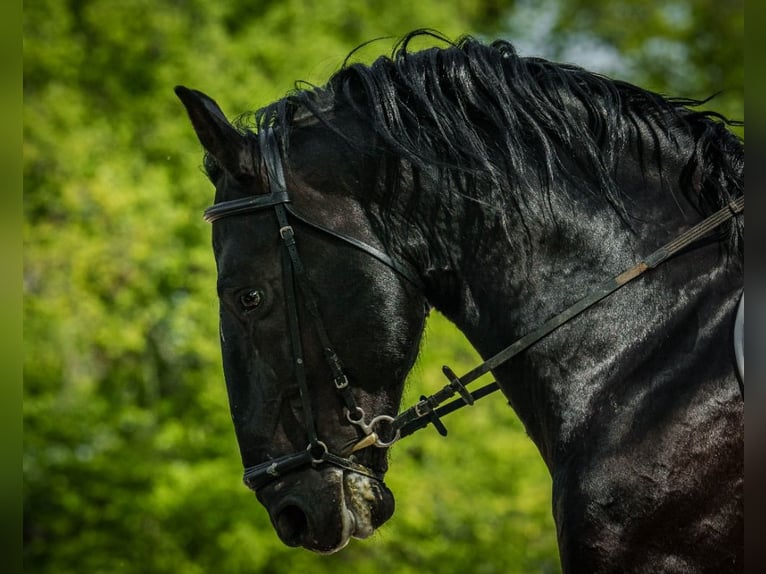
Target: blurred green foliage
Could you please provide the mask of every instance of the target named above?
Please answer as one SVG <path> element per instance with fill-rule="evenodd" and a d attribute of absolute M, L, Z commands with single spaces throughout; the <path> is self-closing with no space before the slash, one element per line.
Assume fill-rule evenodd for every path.
<path fill-rule="evenodd" d="M 369 572 L 554 572 L 559 570 L 550 502 L 550 477 L 518 420 L 499 395 L 446 421 L 451 433 L 446 441 L 429 429 L 394 448 L 388 482 L 398 498 L 396 515 L 375 537 L 327 558 L 282 546 L 273 532 L 265 512 L 241 484 L 239 458 L 226 402 L 218 345 L 214 263 L 209 248 L 209 228 L 199 216 L 213 195 L 200 170 L 201 150 L 171 87 L 180 83 L 207 91 L 232 115 L 255 109 L 281 96 L 299 79 L 322 84 L 353 47 L 374 37 L 400 35 L 416 27 L 434 27 L 452 38 L 464 33 L 540 42 L 522 25 L 532 3 L 495 0 L 346 1 L 275 0 L 214 2 L 203 0 L 30 0 L 24 4 L 24 523 L 24 570 L 39 573 L 364 571 Z M 699 97 L 727 87 L 735 91 L 721 99 L 722 111 L 742 117 L 742 8 L 739 2 L 600 2 L 553 3 L 549 57 L 557 57 L 586 36 L 624 56 L 624 68 L 656 89 Z M 438 370 L 443 362 L 464 373 L 477 359 L 463 337 L 437 315 L 429 323 L 423 354 L 412 376 L 407 401 L 443 385 Z M 686 84 L 651 51 L 662 39 L 686 49 Z M 391 49 L 389 40 L 365 48 L 359 57 L 368 60 Z M 668 9 L 676 6 L 676 20 L 658 17 Z"/>
<path fill-rule="evenodd" d="M 668 0 L 664 1 L 630 0 L 517 0 L 511 15 L 505 22 L 505 31 L 510 37 L 520 39 L 519 46 L 522 52 L 546 57 L 558 61 L 572 62 L 664 94 L 703 100 L 715 95 L 715 99 L 706 106 L 737 120 L 744 120 L 744 0 Z"/>

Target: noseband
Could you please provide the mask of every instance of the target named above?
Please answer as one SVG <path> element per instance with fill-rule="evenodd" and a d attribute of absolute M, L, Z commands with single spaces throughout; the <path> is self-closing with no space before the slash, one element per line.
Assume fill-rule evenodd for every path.
<path fill-rule="evenodd" d="M 263 129 L 259 133 L 261 151 L 270 187 L 270 194 L 220 202 L 207 209 L 204 218 L 211 223 L 226 217 L 271 209 L 276 213 L 282 244 L 288 326 L 293 355 L 294 376 L 298 384 L 308 444 L 305 450 L 279 457 L 244 469 L 244 483 L 255 491 L 291 471 L 308 466 L 316 467 L 327 464 L 353 471 L 381 481 L 382 475 L 356 461 L 353 453 L 367 447 L 385 448 L 431 423 L 442 436 L 448 432 L 439 418 L 500 389 L 496 381 L 471 392 L 465 386 L 516 356 L 573 318 L 649 270 L 655 268 L 711 231 L 744 212 L 744 196 L 738 197 L 723 208 L 689 229 L 630 268 L 597 286 L 581 299 L 461 377 L 445 366 L 443 371 L 449 383 L 429 397 L 422 396 L 417 404 L 394 417 L 383 415 L 375 416 L 366 424 L 364 411 L 356 402 L 339 358 L 329 339 L 297 248 L 294 228 L 289 224 L 291 218 L 344 242 L 377 259 L 424 293 L 424 286 L 417 271 L 404 261 L 398 261 L 375 247 L 306 219 L 293 209 L 285 181 L 281 157 L 272 129 Z M 364 437 L 352 447 L 349 456 L 334 455 L 317 435 L 305 371 L 300 333 L 296 293 L 296 286 L 300 291 L 323 348 L 325 360 L 330 368 L 335 389 L 343 402 L 347 420 L 362 431 Z M 387 441 L 382 440 L 376 428 L 384 424 L 389 426 L 391 438 Z M 461 397 L 445 404 L 455 393 Z"/>
<path fill-rule="evenodd" d="M 226 217 L 272 209 L 277 219 L 282 246 L 282 260 L 288 328 L 293 357 L 294 376 L 299 390 L 304 426 L 309 442 L 304 451 L 282 456 L 245 469 L 244 482 L 254 491 L 289 472 L 303 467 L 329 464 L 381 480 L 383 475 L 355 461 L 353 452 L 369 446 L 386 448 L 400 437 L 396 432 L 388 443 L 381 439 L 376 429 L 382 425 L 390 425 L 395 418 L 381 414 L 365 422 L 366 412 L 356 403 L 341 361 L 328 336 L 296 244 L 295 231 L 290 222 L 292 218 L 354 247 L 375 258 L 414 285 L 422 292 L 424 288 L 417 272 L 405 262 L 396 260 L 377 248 L 309 220 L 297 213 L 292 207 L 285 180 L 281 157 L 272 129 L 264 129 L 259 132 L 260 146 L 270 190 L 268 194 L 217 203 L 205 211 L 205 220 L 211 223 Z M 325 443 L 318 438 L 306 375 L 297 302 L 297 289 L 302 294 L 304 303 L 322 346 L 324 357 L 331 371 L 333 384 L 344 405 L 347 420 L 362 431 L 364 436 L 346 457 L 331 453 Z"/>

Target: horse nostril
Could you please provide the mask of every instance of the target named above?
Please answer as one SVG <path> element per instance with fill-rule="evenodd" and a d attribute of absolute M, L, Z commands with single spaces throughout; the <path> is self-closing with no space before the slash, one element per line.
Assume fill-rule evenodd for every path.
<path fill-rule="evenodd" d="M 308 520 L 303 510 L 295 505 L 286 505 L 279 513 L 276 520 L 277 530 L 281 538 L 287 545 L 294 546 L 298 546 L 302 543 L 304 536 L 308 530 Z"/>

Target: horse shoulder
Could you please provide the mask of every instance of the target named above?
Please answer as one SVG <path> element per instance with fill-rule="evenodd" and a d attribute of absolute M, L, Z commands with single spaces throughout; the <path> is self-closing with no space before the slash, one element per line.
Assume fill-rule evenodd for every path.
<path fill-rule="evenodd" d="M 738 393 L 719 393 L 694 397 L 694 401 L 665 414 L 666 420 L 659 418 L 650 432 L 617 434 L 605 426 L 599 426 L 591 436 L 582 437 L 582 448 L 573 448 L 565 463 L 556 466 L 553 472 L 553 500 L 561 557 L 565 572 L 729 572 L 742 570 L 744 409 Z M 612 420 L 617 429 L 624 423 Z"/>

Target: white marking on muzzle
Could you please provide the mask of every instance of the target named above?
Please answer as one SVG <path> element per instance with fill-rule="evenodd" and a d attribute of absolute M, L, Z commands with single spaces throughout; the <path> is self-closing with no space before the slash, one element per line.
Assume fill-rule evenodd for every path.
<path fill-rule="evenodd" d="M 372 504 L 375 500 L 375 495 L 370 478 L 353 472 L 347 472 L 344 477 L 344 485 L 345 495 L 353 523 L 354 528 L 351 532 L 351 535 L 356 538 L 361 539 L 369 537 L 374 531 L 372 523 L 371 508 Z"/>

